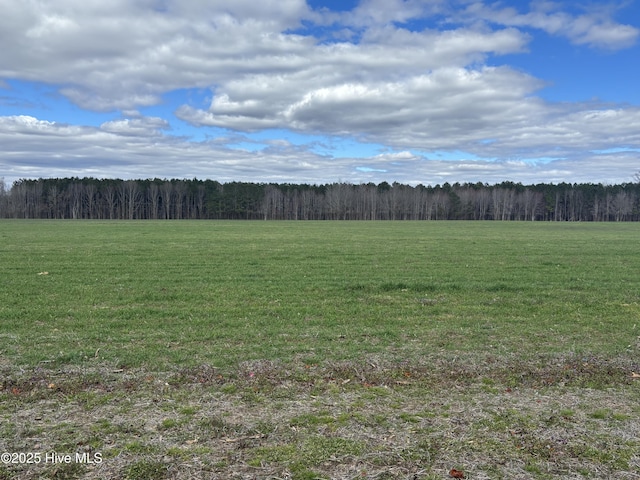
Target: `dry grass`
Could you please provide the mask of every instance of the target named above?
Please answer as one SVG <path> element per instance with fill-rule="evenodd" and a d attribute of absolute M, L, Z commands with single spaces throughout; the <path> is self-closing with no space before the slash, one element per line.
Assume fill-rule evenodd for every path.
<path fill-rule="evenodd" d="M 601 478 L 636 479 L 640 466 L 640 388 L 632 373 L 640 368 L 629 359 L 606 360 L 556 356 L 538 364 L 519 362 L 512 358 L 425 359 L 419 364 L 391 364 L 381 358 L 317 365 L 304 363 L 246 362 L 233 372 L 222 372 L 207 365 L 160 374 L 116 369 L 102 365 L 87 369 L 3 371 L 0 450 L 20 452 L 99 452 L 104 460 L 98 465 L 6 465 L 0 468 L 0 478 L 175 479 L 217 478 L 294 479 L 428 479 L 447 478 L 451 467 L 464 471 L 468 479 Z"/>

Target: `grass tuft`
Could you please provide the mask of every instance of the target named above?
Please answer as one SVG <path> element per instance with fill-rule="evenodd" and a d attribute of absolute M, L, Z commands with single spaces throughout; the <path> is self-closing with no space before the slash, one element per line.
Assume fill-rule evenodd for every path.
<path fill-rule="evenodd" d="M 128 480 L 159 480 L 168 477 L 168 470 L 166 465 L 161 462 L 153 461 L 138 461 L 125 469 L 124 474 L 124 478 Z"/>

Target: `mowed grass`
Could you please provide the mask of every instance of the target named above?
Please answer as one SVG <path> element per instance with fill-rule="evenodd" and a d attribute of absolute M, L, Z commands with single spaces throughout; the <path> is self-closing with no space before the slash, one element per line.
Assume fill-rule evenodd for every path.
<path fill-rule="evenodd" d="M 22 466 L 0 467 L 0 478 L 264 478 L 445 478 L 449 468 L 461 468 L 477 478 L 621 477 L 639 466 L 638 384 L 640 341 L 640 228 L 639 224 L 477 222 L 190 222 L 1 221 L 0 226 L 0 351 L 3 451 L 32 451 L 35 447 L 69 454 L 80 445 L 102 452 L 107 459 L 98 467 Z M 40 419 L 35 427 L 18 426 L 28 420 L 20 411 Z M 52 405 L 68 413 L 57 421 L 50 417 Z"/>
<path fill-rule="evenodd" d="M 0 312 L 3 354 L 17 365 L 33 366 L 43 362 L 78 364 L 96 356 L 120 366 L 160 369 L 206 363 L 220 367 L 232 367 L 240 361 L 260 359 L 288 361 L 297 358 L 337 361 L 376 353 L 409 360 L 442 352 L 543 354 L 561 352 L 618 355 L 635 342 L 640 311 L 640 224 L 440 223 L 234 222 L 24 222 L 0 223 L 0 263 L 4 267 L 0 283 Z"/>

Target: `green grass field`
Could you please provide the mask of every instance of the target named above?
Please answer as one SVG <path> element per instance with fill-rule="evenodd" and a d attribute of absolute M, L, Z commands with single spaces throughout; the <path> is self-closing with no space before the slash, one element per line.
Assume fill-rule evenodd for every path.
<path fill-rule="evenodd" d="M 1 478 L 343 478 L 426 479 L 447 478 L 450 467 L 465 471 L 468 478 L 638 478 L 640 465 L 640 279 L 640 224 L 628 223 L 408 222 L 145 222 L 1 221 L 0 226 L 0 370 L 0 450 L 10 452 L 99 452 L 103 463 L 0 465 Z"/>

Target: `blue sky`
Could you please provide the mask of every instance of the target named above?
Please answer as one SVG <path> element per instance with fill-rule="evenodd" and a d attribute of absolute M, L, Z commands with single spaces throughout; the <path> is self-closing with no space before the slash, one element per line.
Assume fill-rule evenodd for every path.
<path fill-rule="evenodd" d="M 46 0 L 38 3 L 1 0 L 0 37 L 0 176 L 7 184 L 21 178 L 81 176 L 132 178 L 208 178 L 224 181 L 325 183 L 330 182 L 436 184 L 459 182 L 628 182 L 640 169 L 640 91 L 637 87 L 640 53 L 640 2 L 625 0 L 580 1 L 380 0 L 327 1 L 323 0 L 235 0 L 231 2 L 211 0 Z"/>

